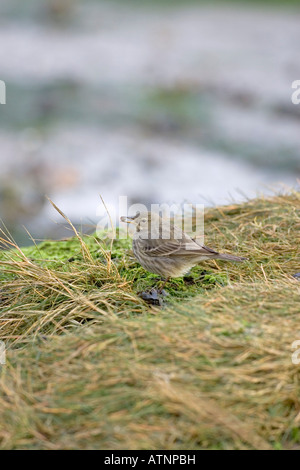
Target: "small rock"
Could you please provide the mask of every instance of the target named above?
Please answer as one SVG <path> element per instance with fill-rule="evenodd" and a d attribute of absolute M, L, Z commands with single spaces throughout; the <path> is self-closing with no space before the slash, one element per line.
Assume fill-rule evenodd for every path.
<path fill-rule="evenodd" d="M 156 289 L 153 288 L 149 291 L 144 291 L 137 294 L 146 302 L 152 305 L 157 305 L 162 306 L 163 304 L 163 300 L 161 296 L 165 296 L 167 295 L 166 291 L 163 290 L 160 294 Z"/>

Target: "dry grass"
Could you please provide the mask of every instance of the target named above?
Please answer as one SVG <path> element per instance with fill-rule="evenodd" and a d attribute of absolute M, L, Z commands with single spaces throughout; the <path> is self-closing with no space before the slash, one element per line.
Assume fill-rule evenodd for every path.
<path fill-rule="evenodd" d="M 60 254 L 53 255 L 54 244 L 41 245 L 39 261 L 33 261 L 33 250 L 2 258 L 3 304 L 0 315 L 0 326 L 8 344 L 7 365 L 3 367 L 0 382 L 0 442 L 3 449 L 20 448 L 65 449 L 75 448 L 134 449 L 197 449 L 201 448 L 236 449 L 300 448 L 300 378 L 299 367 L 291 362 L 292 342 L 300 338 L 299 321 L 299 303 L 300 283 L 290 275 L 300 271 L 299 261 L 300 195 L 296 194 L 209 210 L 206 219 L 206 244 L 220 250 L 249 255 L 250 261 L 244 264 L 207 263 L 211 276 L 227 278 L 227 285 L 212 284 L 195 296 L 193 284 L 190 290 L 181 280 L 172 282 L 169 308 L 151 310 L 136 297 L 136 288 L 147 281 L 146 274 L 129 259 L 126 245 L 116 243 L 111 262 L 110 251 L 100 244 L 95 252 L 95 241 L 85 240 L 84 254 L 80 242 L 73 262 L 68 264 Z M 62 244 L 65 259 L 74 251 L 73 240 Z M 183 302 L 172 294 L 177 288 L 189 298 Z"/>
<path fill-rule="evenodd" d="M 20 342 L 31 341 L 39 335 L 50 335 L 62 333 L 87 321 L 97 323 L 101 323 L 106 316 L 126 315 L 129 309 L 133 312 L 140 313 L 144 310 L 144 304 L 132 291 L 130 283 L 121 277 L 116 266 L 111 259 L 111 252 L 94 237 L 92 238 L 93 248 L 97 248 L 97 257 L 100 253 L 100 260 L 92 256 L 91 247 L 74 229 L 76 235 L 75 239 L 71 239 L 71 247 L 79 252 L 81 262 L 73 263 L 67 259 L 59 260 L 56 255 L 51 259 L 46 259 L 43 246 L 32 249 L 22 250 L 12 241 L 6 238 L 0 239 L 2 244 L 14 249 L 3 253 L 0 263 L 2 270 L 2 279 L 0 325 L 1 339 L 15 343 Z M 65 252 L 63 244 L 55 251 L 60 254 Z M 36 259 L 32 260 L 30 254 L 34 254 Z M 46 243 L 46 247 L 52 244 Z"/>

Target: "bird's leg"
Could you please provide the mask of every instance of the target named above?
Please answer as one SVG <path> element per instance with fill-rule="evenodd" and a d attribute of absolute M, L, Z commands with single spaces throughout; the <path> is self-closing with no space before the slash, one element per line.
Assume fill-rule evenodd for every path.
<path fill-rule="evenodd" d="M 169 282 L 170 278 L 170 277 L 165 278 L 167 279 L 162 280 L 163 282 L 162 286 L 159 288 L 158 293 L 161 294 L 162 294 L 163 291 L 166 284 Z"/>

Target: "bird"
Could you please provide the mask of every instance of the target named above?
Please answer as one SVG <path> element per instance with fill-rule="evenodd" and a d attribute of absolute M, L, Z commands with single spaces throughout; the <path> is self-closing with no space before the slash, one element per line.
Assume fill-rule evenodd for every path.
<path fill-rule="evenodd" d="M 144 269 L 158 275 L 167 282 L 172 278 L 184 277 L 192 268 L 204 260 L 217 259 L 229 261 L 241 262 L 248 259 L 230 254 L 223 254 L 198 243 L 196 239 L 191 237 L 174 224 L 172 219 L 162 217 L 155 212 L 147 211 L 144 212 L 137 212 L 135 216 L 130 217 L 126 216 L 121 217 L 122 222 L 133 224 L 135 227 L 132 243 L 133 252 L 137 260 Z"/>

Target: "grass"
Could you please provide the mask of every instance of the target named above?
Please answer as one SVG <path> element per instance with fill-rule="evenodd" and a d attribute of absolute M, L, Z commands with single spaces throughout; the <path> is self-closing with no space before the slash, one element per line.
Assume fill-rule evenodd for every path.
<path fill-rule="evenodd" d="M 147 305 L 137 295 L 137 291 L 152 287 L 157 278 L 143 270 L 134 260 L 127 240 L 104 241 L 92 236 L 82 238 L 78 235 L 62 242 L 44 242 L 34 247 L 1 252 L 1 275 L 0 338 L 6 342 L 7 362 L 0 372 L 0 448 L 6 449 L 300 449 L 300 443 L 300 379 L 299 366 L 292 363 L 292 343 L 300 337 L 298 324 L 300 283 L 291 275 L 299 271 L 300 231 L 300 193 L 253 200 L 243 204 L 215 208 L 207 210 L 205 229 L 207 245 L 225 252 L 235 252 L 249 257 L 249 261 L 239 264 L 212 261 L 195 268 L 188 280 L 176 279 L 169 284 L 167 303 L 162 309 Z"/>

